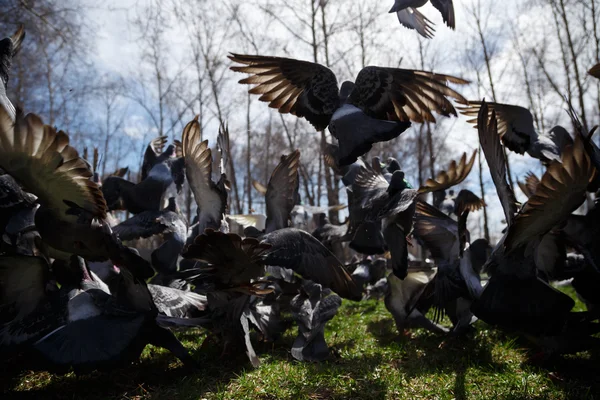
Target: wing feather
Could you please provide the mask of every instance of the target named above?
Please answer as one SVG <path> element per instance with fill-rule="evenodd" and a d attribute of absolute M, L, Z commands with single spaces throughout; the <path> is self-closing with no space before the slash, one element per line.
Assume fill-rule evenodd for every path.
<path fill-rule="evenodd" d="M 334 112 L 339 106 L 339 100 L 337 80 L 333 72 L 329 69 L 316 63 L 286 58 L 251 55 L 232 54 L 228 56 L 231 60 L 245 66 L 231 66 L 232 71 L 254 74 L 238 82 L 242 84 L 257 85 L 248 91 L 252 94 L 261 94 L 259 101 L 269 102 L 269 107 L 276 108 L 282 113 L 290 113 L 299 117 L 305 117 L 318 131 L 326 128 Z"/>
<path fill-rule="evenodd" d="M 269 233 L 277 229 L 281 229 L 287 227 L 290 214 L 295 205 L 298 192 L 299 182 L 298 170 L 300 163 L 300 152 L 296 149 L 294 152 L 284 157 L 274 170 L 269 181 L 266 194 L 266 208 L 267 212 L 266 233 Z"/>
<path fill-rule="evenodd" d="M 498 130 L 495 110 L 491 110 L 491 117 L 488 119 L 489 111 L 487 103 L 483 102 L 479 110 L 477 126 L 478 125 L 479 140 L 490 170 L 491 175 L 503 208 L 507 224 L 511 224 L 517 210 L 516 203 L 516 199 L 513 191 L 507 182 L 506 161 L 498 133 Z"/>
<path fill-rule="evenodd" d="M 70 208 L 65 202 L 66 200 L 89 212 L 93 217 L 105 219 L 107 211 L 107 206 L 99 186 L 91 180 L 92 174 L 89 164 L 79 157 L 78 152 L 69 145 L 69 138 L 65 133 L 43 124 L 42 120 L 34 114 L 23 115 L 19 112 L 14 125 L 6 109 L 0 107 L 0 167 L 15 178 L 30 192 L 36 195 L 42 205 L 53 210 L 65 218 Z"/>
<path fill-rule="evenodd" d="M 361 70 L 356 79 L 355 85 L 349 97 L 349 102 L 357 107 L 361 108 L 365 113 L 374 118 L 400 121 L 427 122 L 435 122 L 434 112 L 444 116 L 457 115 L 456 110 L 446 96 L 462 103 L 468 103 L 464 97 L 448 86 L 448 83 L 463 84 L 469 83 L 468 81 L 452 76 L 423 71 L 376 67 L 370 66 Z"/>
<path fill-rule="evenodd" d="M 428 179 L 423 186 L 419 187 L 419 193 L 427 193 L 435 191 L 440 191 L 456 185 L 464 181 L 471 171 L 475 161 L 476 152 L 475 150 L 467 163 L 466 158 L 466 153 L 463 154 L 458 164 L 453 159 L 450 163 L 446 171 L 440 171 L 435 179 Z"/>
<path fill-rule="evenodd" d="M 555 161 L 551 163 L 541 179 L 533 196 L 529 199 L 515 219 L 514 223 L 510 226 L 504 243 L 507 253 L 527 243 L 534 238 L 549 231 L 564 220 L 585 201 L 588 184 L 595 178 L 597 172 L 590 159 L 585 149 L 582 139 L 578 135 L 572 146 L 566 148 L 563 154 L 562 163 Z"/>
<path fill-rule="evenodd" d="M 218 227 L 213 225 L 219 225 L 226 208 L 226 192 L 218 188 L 212 180 L 212 163 L 213 159 L 211 150 L 208 146 L 208 140 L 200 141 L 202 135 L 198 119 L 194 119 L 185 126 L 182 136 L 182 151 L 185 161 L 186 175 L 198 207 L 199 220 L 203 226 L 201 232 L 205 228 L 207 223 L 213 227 Z"/>

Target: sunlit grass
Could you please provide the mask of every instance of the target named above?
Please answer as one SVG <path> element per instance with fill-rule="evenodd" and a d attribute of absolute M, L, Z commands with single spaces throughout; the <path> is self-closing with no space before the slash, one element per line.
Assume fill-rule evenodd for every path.
<path fill-rule="evenodd" d="M 600 391 L 600 365 L 597 359 L 588 353 L 564 357 L 540 367 L 527 362 L 530 351 L 523 340 L 491 328 L 479 321 L 467 337 L 455 339 L 442 338 L 421 330 L 415 330 L 411 337 L 398 334 L 382 302 L 369 301 L 359 303 L 345 302 L 328 326 L 327 339 L 332 349 L 331 361 L 318 364 L 299 363 L 288 353 L 296 333 L 292 328 L 276 344 L 258 343 L 255 347 L 262 361 L 261 368 L 253 369 L 243 354 L 221 357 L 221 349 L 211 341 L 201 348 L 205 335 L 202 331 L 180 332 L 179 337 L 197 360 L 204 366 L 201 372 L 186 371 L 177 360 L 165 351 L 149 346 L 139 363 L 110 373 L 100 373 L 79 377 L 72 374 L 63 376 L 19 370 L 18 365 L 23 361 L 15 360 L 2 366 L 3 398 L 71 398 L 232 399 L 477 399 L 502 398 L 507 399 L 538 398 L 543 399 L 598 398 Z"/>

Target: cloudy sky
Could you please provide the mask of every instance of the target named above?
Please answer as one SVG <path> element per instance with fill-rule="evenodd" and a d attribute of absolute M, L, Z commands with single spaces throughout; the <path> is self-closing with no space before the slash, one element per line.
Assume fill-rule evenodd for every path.
<path fill-rule="evenodd" d="M 471 80 L 473 84 L 455 88 L 469 99 L 492 98 L 475 18 L 478 14 L 489 51 L 492 55 L 492 70 L 497 102 L 529 106 L 522 78 L 523 72 L 517 48 L 529 53 L 528 66 L 534 65 L 531 55 L 535 49 L 549 60 L 547 67 L 559 86 L 564 84 L 564 76 L 559 75 L 559 48 L 551 38 L 556 36 L 553 30 L 551 11 L 544 1 L 507 0 L 502 2 L 473 0 L 455 1 L 456 28 L 455 32 L 445 26 L 438 11 L 428 4 L 420 9 L 436 26 L 435 38 L 422 41 L 417 33 L 400 26 L 395 14 L 387 13 L 394 1 L 368 0 L 361 2 L 346 0 L 328 0 L 328 23 L 335 32 L 330 43 L 331 67 L 340 81 L 354 78 L 360 67 L 358 37 L 355 32 L 362 20 L 359 15 L 366 20 L 374 16 L 367 40 L 367 64 L 420 69 L 423 58 L 425 69 L 458 76 Z M 218 1 L 199 0 L 188 8 L 197 10 L 200 19 L 222 44 L 219 55 L 223 65 L 223 90 L 232 137 L 241 139 L 245 133 L 245 87 L 236 83 L 242 76 L 226 69 L 228 52 L 256 53 L 243 37 L 250 35 L 258 41 L 260 49 L 266 55 L 275 55 L 312 60 L 312 48 L 298 39 L 308 37 L 309 27 L 298 22 L 297 15 L 303 15 L 310 7 L 310 0 L 296 0 Z M 118 76 L 126 82 L 140 81 L 151 69 L 144 59 L 145 45 L 142 29 L 132 21 L 140 18 L 148 7 L 159 4 L 164 21 L 162 33 L 165 76 L 196 74 L 190 63 L 190 25 L 173 12 L 173 5 L 187 2 L 172 0 L 160 2 L 149 0 L 110 0 L 101 6 L 88 8 L 88 18 L 94 31 L 95 45 L 92 60 L 99 75 Z M 446 143 L 453 153 L 449 158 L 458 158 L 463 151 L 471 152 L 478 147 L 477 132 L 461 117 L 439 121 L 443 132 L 447 132 Z M 120 100 L 126 112 L 123 133 L 134 139 L 149 138 L 157 133 L 147 112 L 125 97 Z M 547 127 L 558 123 L 569 124 L 561 99 L 541 84 L 537 93 Z M 529 170 L 541 173 L 541 165 L 530 157 L 511 154 L 510 159 L 514 176 L 522 176 Z M 500 228 L 501 212 L 487 173 L 484 178 L 490 194 L 487 199 L 489 213 L 493 215 L 494 227 Z M 253 123 L 266 120 L 276 112 L 254 98 L 251 109 Z M 204 137 L 213 140 L 218 127 L 214 117 Z M 122 162 L 137 163 L 137 148 L 122 157 Z M 473 171 L 465 186 L 476 190 L 477 171 Z M 236 24 L 229 18 L 232 8 L 237 5 L 239 20 Z M 581 33 L 581 27 L 574 24 L 574 37 Z M 153 87 L 143 87 L 151 98 Z M 297 5 L 292 11 L 284 4 Z M 181 126 L 177 125 L 172 132 L 180 132 Z M 193 116 L 190 112 L 180 123 Z M 319 56 L 323 61 L 323 52 L 320 48 Z M 518 198 L 524 199 L 519 191 Z"/>

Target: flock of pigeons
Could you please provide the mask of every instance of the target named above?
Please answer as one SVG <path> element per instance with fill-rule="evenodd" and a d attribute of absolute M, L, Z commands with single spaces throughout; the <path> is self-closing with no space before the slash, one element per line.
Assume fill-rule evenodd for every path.
<path fill-rule="evenodd" d="M 282 156 L 267 185 L 254 185 L 265 193 L 266 215 L 229 215 L 227 169 L 231 167 L 228 127 L 221 125 L 215 147 L 211 149 L 196 118 L 185 126 L 181 139 L 167 146 L 167 137 L 158 137 L 147 146 L 138 183 L 125 179 L 127 168 L 101 178 L 96 171 L 98 153 L 80 155 L 69 143 L 69 135 L 43 123 L 39 117 L 14 108 L 6 95 L 12 57 L 18 52 L 25 33 L 22 29 L 0 42 L 0 245 L 0 355 L 26 354 L 32 368 L 83 373 L 135 361 L 148 343 L 168 349 L 188 367 L 199 367 L 173 333 L 174 329 L 203 328 L 222 345 L 224 354 L 243 346 L 253 366 L 260 365 L 252 340 L 274 341 L 295 322 L 299 331 L 290 353 L 297 360 L 321 361 L 330 355 L 324 336 L 325 324 L 334 317 L 344 298 L 354 301 L 382 296 L 400 332 L 418 326 L 439 334 L 463 335 L 477 318 L 499 327 L 519 332 L 552 352 L 575 351 L 596 344 L 600 280 L 597 204 L 585 216 L 572 214 L 587 200 L 587 193 L 599 190 L 600 151 L 573 115 L 575 138 L 559 126 L 547 134 L 536 134 L 530 112 L 517 106 L 469 101 L 449 86 L 469 83 L 457 77 L 424 71 L 376 67 L 362 68 L 354 82 L 344 82 L 339 89 L 333 71 L 318 64 L 286 58 L 231 54 L 232 70 L 250 75 L 239 82 L 252 85 L 250 92 L 281 112 L 305 118 L 317 130 L 329 129 L 336 142 L 324 147 L 325 160 L 348 190 L 348 223 L 333 225 L 323 212 L 313 215 L 317 228 L 311 233 L 290 226 L 298 209 L 300 151 Z M 435 122 L 434 113 L 447 117 L 458 113 L 450 99 L 463 105 L 457 110 L 472 117 L 509 227 L 494 248 L 484 239 L 471 240 L 467 225 L 468 214 L 486 205 L 472 192 L 463 188 L 456 196 L 451 188 L 466 180 L 476 159 L 466 154 L 417 189 L 408 184 L 398 160 L 363 159 L 374 143 L 392 140 L 415 123 Z M 540 159 L 548 168 L 540 179 L 531 174 L 521 186 L 530 200 L 520 205 L 507 181 L 505 148 Z M 198 209 L 191 225 L 183 218 L 176 201 L 186 179 Z M 550 286 L 551 281 L 570 279 L 589 310 L 573 313 L 573 299 Z M 431 259 L 417 260 L 409 254 L 412 237 L 430 253 Z M 452 11 L 451 2 L 431 1 L 437 7 Z M 347 265 L 343 262 L 349 249 L 357 254 Z M 409 15 L 427 21 L 412 7 Z M 443 316 L 448 316 L 453 326 L 441 325 Z M 432 193 L 433 204 L 425 202 L 426 193 Z M 491 278 L 482 284 L 482 270 Z M 219 173 L 213 178 L 213 165 L 218 165 Z M 599 66 L 589 72 L 599 77 Z M 444 18 L 453 26 L 452 13 Z"/>

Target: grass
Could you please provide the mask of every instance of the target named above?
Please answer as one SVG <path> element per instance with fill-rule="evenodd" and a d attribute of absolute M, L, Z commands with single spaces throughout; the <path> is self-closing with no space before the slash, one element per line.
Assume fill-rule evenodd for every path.
<path fill-rule="evenodd" d="M 289 350 L 296 334 L 292 328 L 276 344 L 256 343 L 255 348 L 263 364 L 257 369 L 253 369 L 244 355 L 221 357 L 218 345 L 210 343 L 200 348 L 205 335 L 202 331 L 186 331 L 178 336 L 204 367 L 200 372 L 188 372 L 172 355 L 148 345 L 139 363 L 111 373 L 99 373 L 78 377 L 71 373 L 63 376 L 28 371 L 19 366 L 24 360 L 15 359 L 0 366 L 2 398 L 117 399 L 418 399 L 535 399 L 600 398 L 600 364 L 595 356 L 586 352 L 537 365 L 527 362 L 530 352 L 520 339 L 491 328 L 481 322 L 476 322 L 474 331 L 466 337 L 451 339 L 439 337 L 418 329 L 409 337 L 398 334 L 382 302 L 372 301 L 353 303 L 345 301 L 338 314 L 328 325 L 327 339 L 332 351 L 332 360 L 319 364 L 300 363 L 292 359 Z"/>

